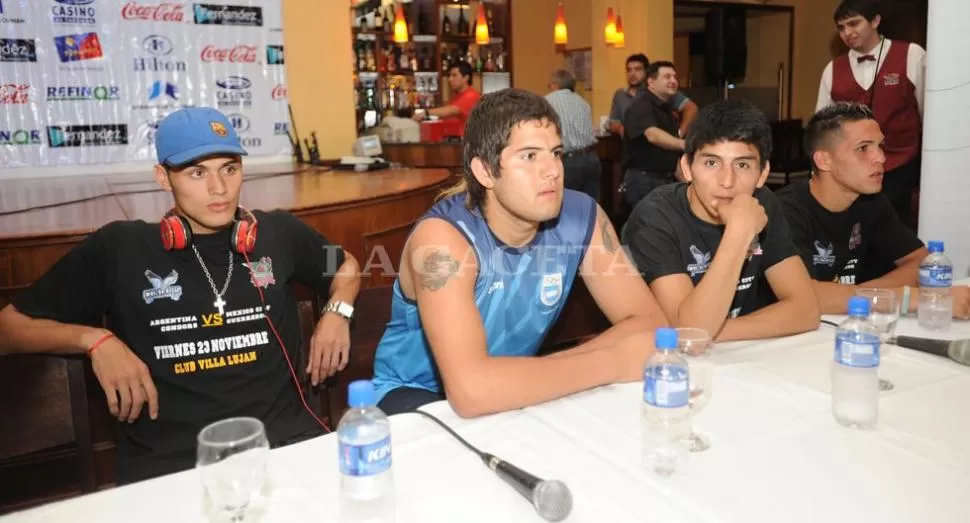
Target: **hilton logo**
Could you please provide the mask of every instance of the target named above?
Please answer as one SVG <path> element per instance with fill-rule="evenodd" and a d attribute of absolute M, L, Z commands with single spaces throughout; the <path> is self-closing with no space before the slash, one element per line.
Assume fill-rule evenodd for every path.
<path fill-rule="evenodd" d="M 159 35 L 149 35 L 142 40 L 142 48 L 145 53 L 152 56 L 148 57 L 135 58 L 133 63 L 135 72 L 187 72 L 187 62 L 168 56 L 173 53 L 174 46 L 169 38 Z"/>

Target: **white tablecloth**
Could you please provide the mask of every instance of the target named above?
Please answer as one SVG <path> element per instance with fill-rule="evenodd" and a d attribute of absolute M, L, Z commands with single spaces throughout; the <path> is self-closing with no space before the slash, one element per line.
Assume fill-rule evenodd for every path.
<path fill-rule="evenodd" d="M 839 426 L 831 415 L 829 390 L 834 328 L 824 325 L 816 332 L 774 340 L 717 345 L 712 402 L 695 419 L 695 430 L 711 438 L 712 448 L 692 455 L 686 475 L 663 480 L 640 469 L 640 383 L 603 387 L 526 409 L 470 420 L 459 419 L 444 401 L 426 407 L 477 446 L 541 477 L 565 480 L 574 494 L 572 522 L 877 522 L 970 522 L 970 465 L 970 370 L 949 360 L 895 347 L 885 357 L 879 374 L 895 382 L 896 389 L 882 393 L 878 427 L 864 432 Z M 426 418 L 411 414 L 391 417 L 398 522 L 541 522 L 530 504 L 482 465 L 481 461 Z M 3 523 L 66 521 L 75 522 L 205 522 L 204 497 L 197 472 L 193 470 L 45 506 L 0 518 Z M 256 504 L 253 521 L 294 523 L 336 520 L 339 507 L 336 437 L 332 434 L 270 452 L 269 483 Z M 955 323 L 950 336 L 970 338 L 970 323 Z M 898 332 L 920 335 L 913 319 L 901 319 Z"/>

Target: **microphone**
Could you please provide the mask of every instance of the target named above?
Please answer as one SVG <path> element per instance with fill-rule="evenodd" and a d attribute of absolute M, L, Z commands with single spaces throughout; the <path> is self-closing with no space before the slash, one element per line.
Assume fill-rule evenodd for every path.
<path fill-rule="evenodd" d="M 481 457 L 486 466 L 492 470 L 507 483 L 517 490 L 521 495 L 531 502 L 540 516 L 545 520 L 555 522 L 562 521 L 570 514 L 572 506 L 572 497 L 569 488 L 562 482 L 558 480 L 542 480 L 531 474 L 489 453 L 481 453 Z"/>
<path fill-rule="evenodd" d="M 542 480 L 531 474 L 491 454 L 483 452 L 473 446 L 444 423 L 432 415 L 420 410 L 411 411 L 433 421 L 470 450 L 480 457 L 485 465 L 515 489 L 533 505 L 540 517 L 548 521 L 559 522 L 569 516 L 572 508 L 572 497 L 571 492 L 566 484 L 557 480 Z"/>
<path fill-rule="evenodd" d="M 942 357 L 948 358 L 960 364 L 970 366 L 970 339 L 956 340 L 943 340 L 899 335 L 889 339 L 888 342 L 895 345 Z"/>

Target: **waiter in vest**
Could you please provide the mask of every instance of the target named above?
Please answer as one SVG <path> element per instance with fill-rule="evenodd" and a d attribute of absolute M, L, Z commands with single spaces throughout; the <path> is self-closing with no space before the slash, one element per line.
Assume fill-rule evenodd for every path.
<path fill-rule="evenodd" d="M 821 79 L 816 111 L 836 101 L 847 101 L 865 104 L 870 107 L 885 137 L 884 148 L 886 158 L 883 190 L 903 221 L 911 224 L 911 197 L 919 179 L 922 124 L 922 111 L 926 52 L 919 45 L 899 40 L 891 41 L 878 33 L 881 17 L 878 0 L 843 0 L 835 11 L 834 18 L 840 38 L 850 49 L 848 53 L 837 57 L 826 65 Z"/>

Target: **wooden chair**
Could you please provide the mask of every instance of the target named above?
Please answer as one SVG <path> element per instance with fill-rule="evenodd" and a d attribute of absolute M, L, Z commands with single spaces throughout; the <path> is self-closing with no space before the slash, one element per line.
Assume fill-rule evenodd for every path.
<path fill-rule="evenodd" d="M 367 264 L 362 268 L 368 271 L 364 276 L 366 286 L 381 286 L 392 285 L 397 276 L 400 266 L 400 259 L 409 234 L 414 226 L 415 220 L 394 227 L 363 235 L 363 247 L 366 259 L 360 261 L 361 264 Z"/>
<path fill-rule="evenodd" d="M 783 185 L 790 183 L 791 173 L 811 172 L 811 163 L 804 146 L 804 128 L 800 119 L 774 121 L 770 123 L 772 135 L 772 154 L 770 160 L 770 168 L 772 173 L 782 173 L 784 177 Z"/>

